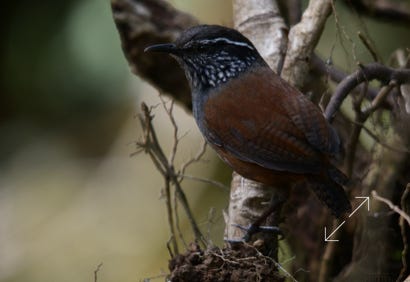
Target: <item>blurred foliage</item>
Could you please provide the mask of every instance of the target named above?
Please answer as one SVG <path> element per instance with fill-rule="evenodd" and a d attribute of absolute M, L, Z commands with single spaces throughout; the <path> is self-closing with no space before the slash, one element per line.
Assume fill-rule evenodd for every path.
<path fill-rule="evenodd" d="M 100 123 L 101 118 L 107 124 L 107 114 L 115 119 L 115 109 L 126 108 L 126 103 L 130 98 L 125 89 L 126 83 L 129 73 L 125 59 L 122 55 L 118 38 L 115 28 L 110 20 L 110 12 L 109 5 L 96 0 L 82 1 L 43 1 L 34 3 L 30 1 L 7 1 L 7 7 L 2 8 L 1 22 L 3 43 L 0 48 L 1 75 L 0 126 L 1 137 L 0 146 L 0 157 L 6 156 L 16 150 L 19 144 L 24 144 L 40 130 L 66 132 L 72 137 L 94 129 L 93 137 L 103 134 L 105 125 Z M 103 146 L 87 153 L 92 155 L 101 153 L 107 148 Z"/>
<path fill-rule="evenodd" d="M 42 1 L 38 2 L 21 0 L 4 2 L 0 11 L 0 29 L 2 37 L 0 48 L 0 247 L 0 281 L 92 281 L 94 271 L 99 263 L 103 262 L 98 281 L 133 281 L 160 274 L 160 269 L 166 269 L 169 256 L 165 247 L 169 236 L 164 204 L 160 194 L 163 183 L 147 156 L 128 157 L 135 149 L 131 145 L 139 136 L 138 122 L 133 118 L 139 109 L 141 99 L 152 105 L 160 103 L 155 90 L 142 84 L 140 80 L 130 73 L 112 17 L 109 1 L 91 0 Z M 221 210 L 227 202 L 227 192 L 188 179 L 183 183 L 201 228 L 210 229 L 210 236 L 220 243 L 223 226 Z M 177 107 L 175 115 L 182 134 L 189 133 L 183 139 L 177 160 L 179 165 L 197 152 L 201 139 L 191 117 Z M 172 131 L 168 119 L 159 106 L 155 114 L 155 123 L 165 150 L 170 150 Z M 216 164 L 214 154 L 207 154 L 206 161 L 193 169 L 186 173 L 205 177 Z M 185 218 L 181 213 L 181 228 L 186 231 L 186 239 L 190 240 L 190 230 Z M 217 169 L 217 179 L 229 179 L 229 169 Z M 217 12 L 202 8 L 213 19 L 222 18 L 223 10 Z M 212 206 L 217 209 L 211 220 L 207 214 Z"/>

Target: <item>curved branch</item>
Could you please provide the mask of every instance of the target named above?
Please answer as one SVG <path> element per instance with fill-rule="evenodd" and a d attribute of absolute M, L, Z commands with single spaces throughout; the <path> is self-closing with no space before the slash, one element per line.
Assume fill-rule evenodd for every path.
<path fill-rule="evenodd" d="M 372 63 L 365 66 L 361 66 L 361 68 L 355 72 L 348 76 L 339 84 L 334 93 L 325 111 L 325 118 L 331 122 L 334 118 L 336 112 L 344 100 L 351 91 L 360 84 L 366 81 L 377 80 L 387 85 L 390 81 L 394 80 L 398 85 L 410 82 L 410 69 L 396 69 L 390 68 L 379 63 Z"/>
<path fill-rule="evenodd" d="M 345 0 L 344 2 L 348 5 L 355 9 L 358 12 L 370 16 L 379 20 L 385 20 L 391 22 L 400 22 L 406 24 L 410 24 L 410 8 L 408 4 L 402 1 L 401 2 L 388 0 L 374 0 L 370 1 L 366 0 Z"/>
<path fill-rule="evenodd" d="M 325 63 L 317 54 L 313 54 L 311 61 L 311 69 L 312 71 L 321 75 L 327 75 L 333 82 L 339 83 L 345 79 L 349 75 L 335 66 Z M 378 90 L 367 86 L 366 95 L 366 99 L 373 100 L 377 96 Z M 390 95 L 382 105 L 382 107 L 389 109 L 394 107 L 394 102 Z M 359 85 L 357 90 L 361 92 L 364 90 L 363 85 Z"/>
<path fill-rule="evenodd" d="M 186 79 L 182 69 L 180 68 L 175 60 L 167 56 L 159 56 L 156 54 L 144 53 L 143 50 L 149 45 L 174 41 L 182 31 L 191 26 L 198 24 L 197 20 L 191 16 L 176 9 L 163 0 L 111 0 L 111 4 L 114 21 L 120 35 L 122 44 L 123 51 L 133 72 L 144 79 L 148 81 L 162 92 L 168 93 L 175 99 L 180 102 L 189 110 L 191 110 L 191 99 L 190 90 Z"/>

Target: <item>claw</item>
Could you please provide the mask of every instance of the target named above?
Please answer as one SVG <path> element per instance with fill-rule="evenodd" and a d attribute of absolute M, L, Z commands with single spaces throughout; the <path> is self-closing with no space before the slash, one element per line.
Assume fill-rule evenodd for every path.
<path fill-rule="evenodd" d="M 246 227 L 238 224 L 234 224 L 232 225 L 240 229 L 245 232 L 245 234 L 242 241 L 249 242 L 252 236 L 253 235 L 260 232 L 270 233 L 273 234 L 278 235 L 281 237 L 278 239 L 282 239 L 284 236 L 280 228 L 276 226 L 260 226 L 253 224 L 250 225 Z"/>
<path fill-rule="evenodd" d="M 231 245 L 236 245 L 242 243 L 244 243 L 244 240 L 242 239 L 228 239 L 226 238 L 223 240 Z"/>

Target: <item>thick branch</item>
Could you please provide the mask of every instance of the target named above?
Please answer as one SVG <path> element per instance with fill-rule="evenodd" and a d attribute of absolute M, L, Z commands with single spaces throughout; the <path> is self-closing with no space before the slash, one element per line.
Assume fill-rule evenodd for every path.
<path fill-rule="evenodd" d="M 345 0 L 346 4 L 354 8 L 358 12 L 375 18 L 379 20 L 385 20 L 391 22 L 400 22 L 406 24 L 410 24 L 410 6 L 404 1 L 382 0 Z"/>
<path fill-rule="evenodd" d="M 252 41 L 262 56 L 275 71 L 280 72 L 283 62 L 285 54 L 287 41 L 286 33 L 287 29 L 278 7 L 276 1 L 266 0 L 233 0 L 234 20 L 235 27 Z M 267 209 L 274 192 L 271 188 L 259 183 L 246 179 L 235 173 L 234 173 L 231 185 L 229 209 L 225 216 L 226 225 L 225 232 L 225 239 L 232 241 L 241 240 L 243 236 L 243 232 L 235 226 L 239 225 L 247 226 L 255 222 Z M 277 259 L 277 237 L 264 234 L 258 234 L 257 238 L 263 238 L 266 254 L 270 255 L 272 258 Z M 269 224 L 277 225 L 279 222 L 270 222 Z"/>
<path fill-rule="evenodd" d="M 348 74 L 333 65 L 327 64 L 318 56 L 314 54 L 311 59 L 311 70 L 316 73 L 328 76 L 333 82 L 339 83 L 346 78 Z M 367 99 L 372 100 L 377 96 L 378 90 L 367 86 L 366 97 Z M 393 108 L 393 100 L 390 95 L 382 106 L 386 108 Z M 360 92 L 362 92 L 364 87 L 360 86 L 356 89 Z"/>
<path fill-rule="evenodd" d="M 290 30 L 288 48 L 282 75 L 285 79 L 298 88 L 302 87 L 309 69 L 309 61 L 312 55 L 314 49 L 321 35 L 327 19 L 331 11 L 331 1 L 329 0 L 321 1 L 323 0 L 311 0 L 307 8 L 303 14 L 301 21 Z"/>
<path fill-rule="evenodd" d="M 259 52 L 272 69 L 279 73 L 283 63 L 286 51 L 287 39 L 287 28 L 280 14 L 279 8 L 275 1 L 267 0 L 256 0 L 251 1 L 247 0 L 238 0 L 233 1 L 234 19 L 235 28 L 237 29 L 251 40 L 255 45 Z"/>
<path fill-rule="evenodd" d="M 191 16 L 175 9 L 166 2 L 162 0 L 111 0 L 111 4 L 113 13 L 114 20 L 120 35 L 124 53 L 133 72 L 144 79 L 148 81 L 162 92 L 168 93 L 175 99 L 183 104 L 187 109 L 191 110 L 191 97 L 189 87 L 183 72 L 175 60 L 168 56 L 162 56 L 152 53 L 144 53 L 143 50 L 149 45 L 174 41 L 183 30 L 191 26 L 198 24 L 197 20 Z"/>

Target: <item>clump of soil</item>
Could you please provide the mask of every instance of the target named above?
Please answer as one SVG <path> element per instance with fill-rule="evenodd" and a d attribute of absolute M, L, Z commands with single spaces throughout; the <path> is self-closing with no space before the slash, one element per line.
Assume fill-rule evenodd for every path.
<path fill-rule="evenodd" d="M 268 282 L 285 281 L 284 277 L 279 275 L 274 260 L 261 254 L 254 246 L 245 244 L 239 244 L 221 249 L 217 247 L 212 247 L 202 251 L 197 244 L 192 244 L 186 253 L 177 255 L 172 258 L 169 263 L 170 274 L 167 281 L 178 282 L 186 281 L 201 282 L 248 281 L 261 281 Z"/>

